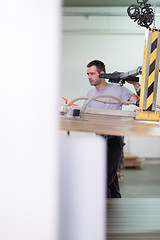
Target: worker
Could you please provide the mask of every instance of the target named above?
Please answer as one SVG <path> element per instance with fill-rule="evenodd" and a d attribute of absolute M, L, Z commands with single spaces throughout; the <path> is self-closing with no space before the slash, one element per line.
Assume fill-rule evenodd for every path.
<path fill-rule="evenodd" d="M 131 101 L 136 103 L 139 99 L 138 95 L 135 94 L 131 91 L 125 87 L 120 85 L 116 84 L 107 83 L 104 78 L 100 78 L 99 75 L 106 72 L 105 66 L 103 62 L 99 60 L 94 60 L 87 64 L 87 72 L 88 78 L 90 85 L 96 87 L 92 89 L 87 93 L 87 97 L 92 97 L 101 94 L 106 94 L 115 96 L 119 98 L 123 101 Z M 115 136 L 101 135 L 102 137 L 106 139 L 107 145 L 107 198 L 121 198 L 121 195 L 119 185 L 117 172 L 123 151 L 123 146 L 125 145 L 123 139 L 123 137 L 119 136 Z M 91 101 L 88 105 L 87 107 L 93 108 L 112 109 L 117 109 L 121 110 L 123 105 L 119 104 L 110 104 L 97 101 Z M 133 84 L 134 88 L 139 91 L 140 84 L 137 82 L 128 82 L 132 84 Z M 113 101 L 114 99 L 106 97 L 102 98 L 106 100 L 111 100 Z"/>

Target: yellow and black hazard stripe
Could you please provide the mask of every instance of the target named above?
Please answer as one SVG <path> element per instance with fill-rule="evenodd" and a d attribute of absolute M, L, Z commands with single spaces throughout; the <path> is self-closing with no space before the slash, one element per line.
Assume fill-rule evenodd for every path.
<path fill-rule="evenodd" d="M 136 119 L 140 120 L 159 121 L 159 115 L 160 117 L 159 111 L 156 111 L 157 96 L 158 84 L 160 61 L 160 29 L 148 29 L 146 33 L 144 52 L 143 59 L 142 75 L 141 84 L 140 102 L 138 111 L 136 112 L 138 113 Z"/>
<path fill-rule="evenodd" d="M 154 88 L 155 72 L 156 59 L 157 53 L 158 36 L 158 31 L 154 31 L 152 34 L 151 48 L 150 55 L 149 69 L 148 84 L 147 94 L 146 109 L 147 111 L 151 111 L 153 110 L 152 107 L 153 102 Z"/>

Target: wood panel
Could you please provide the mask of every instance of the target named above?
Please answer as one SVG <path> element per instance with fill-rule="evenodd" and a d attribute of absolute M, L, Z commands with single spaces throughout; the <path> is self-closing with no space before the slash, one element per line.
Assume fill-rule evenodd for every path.
<path fill-rule="evenodd" d="M 141 198 L 133 199 L 130 198 L 126 199 L 107 199 L 107 223 L 106 230 L 107 240 L 129 240 L 142 239 L 149 240 L 160 239 L 160 198 L 151 198 L 147 199 Z"/>
<path fill-rule="evenodd" d="M 160 136 L 160 124 L 159 122 L 155 122 L 139 121 L 129 117 L 112 116 L 93 114 L 85 114 L 83 119 L 70 117 L 68 118 L 62 116 L 60 119 L 60 130 L 71 131 L 90 132 L 100 134 L 126 136 L 135 136 L 148 137 L 159 138 Z"/>

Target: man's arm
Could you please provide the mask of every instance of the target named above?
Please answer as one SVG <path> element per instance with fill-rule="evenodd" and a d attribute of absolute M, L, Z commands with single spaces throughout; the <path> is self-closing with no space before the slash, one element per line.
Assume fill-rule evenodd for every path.
<path fill-rule="evenodd" d="M 139 98 L 140 92 L 140 86 L 141 86 L 138 82 L 128 81 L 127 82 L 133 85 L 135 90 L 137 94 L 138 95 L 134 94 L 132 95 L 129 100 L 130 101 L 137 103 L 139 101 L 140 97 Z"/>

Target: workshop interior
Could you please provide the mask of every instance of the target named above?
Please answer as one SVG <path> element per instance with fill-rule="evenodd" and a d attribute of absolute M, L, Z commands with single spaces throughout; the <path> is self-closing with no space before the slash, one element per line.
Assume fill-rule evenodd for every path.
<path fill-rule="evenodd" d="M 78 1 L 64 0 L 62 15 L 62 71 L 60 91 L 60 102 L 59 106 L 61 134 L 63 149 L 68 149 L 62 153 L 62 162 L 67 161 L 69 155 L 68 165 L 65 169 L 68 173 L 63 173 L 64 178 L 62 182 L 63 188 L 62 196 L 69 201 L 63 205 L 62 224 L 65 227 L 60 239 L 65 239 L 65 235 L 70 237 L 68 239 L 116 239 L 158 239 L 160 235 L 160 224 L 155 220 L 160 218 L 159 205 L 159 185 L 160 151 L 159 146 L 160 142 L 159 121 L 160 102 L 159 85 L 160 59 L 160 1 L 143 0 L 101 1 Z M 123 105 L 122 110 L 91 109 L 86 106 L 92 101 L 101 101 L 107 95 L 98 95 L 94 97 L 86 97 L 86 92 L 91 88 L 87 80 L 86 69 L 87 63 L 94 59 L 102 60 L 106 66 L 106 73 L 98 75 L 101 78 L 105 78 L 107 82 L 124 86 L 134 91 L 133 86 L 126 81 L 140 82 L 141 87 L 139 100 L 136 104 L 123 102 L 112 95 L 112 101 Z M 99 134 L 118 135 L 124 136 L 125 143 L 122 160 L 118 172 L 122 199 L 106 199 L 105 204 L 103 199 L 105 185 L 103 169 L 105 162 L 100 163 L 100 157 L 96 163 L 98 150 L 104 144 L 95 133 Z M 88 186 L 91 200 L 89 209 L 85 186 L 91 184 L 95 181 L 95 176 L 97 180 L 94 190 Z M 67 190 L 73 180 L 78 183 L 73 186 L 73 192 L 70 188 L 71 195 L 65 191 L 65 183 Z M 65 207 L 70 205 L 73 198 L 75 202 L 74 209 L 65 211 Z M 85 216 L 80 213 L 75 214 L 77 208 L 85 209 Z M 84 217 L 91 215 L 92 221 Z M 105 206 L 105 215 L 101 205 Z M 93 147 L 95 139 L 97 147 Z M 75 162 L 77 158 L 78 171 Z M 73 224 L 68 223 L 68 217 Z M 97 170 L 95 175 L 94 163 Z M 87 175 L 86 171 L 93 173 Z M 93 224 L 87 225 L 88 221 Z M 77 149 L 82 149 L 81 153 Z M 72 230 L 68 234 L 68 229 Z"/>

